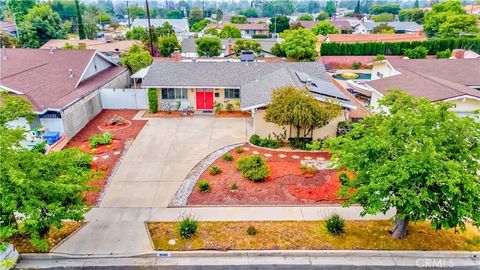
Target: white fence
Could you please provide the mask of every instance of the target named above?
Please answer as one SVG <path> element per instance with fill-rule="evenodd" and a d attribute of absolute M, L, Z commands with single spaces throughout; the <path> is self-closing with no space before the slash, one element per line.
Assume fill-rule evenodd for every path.
<path fill-rule="evenodd" d="M 100 94 L 102 106 L 105 109 L 148 109 L 147 89 L 130 89 L 132 88 L 124 89 L 114 89 L 106 88 L 100 90 Z"/>

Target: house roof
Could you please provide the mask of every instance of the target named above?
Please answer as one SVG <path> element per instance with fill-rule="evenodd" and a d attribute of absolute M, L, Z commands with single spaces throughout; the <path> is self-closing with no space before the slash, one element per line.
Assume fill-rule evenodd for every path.
<path fill-rule="evenodd" d="M 193 37 L 188 38 L 182 39 L 181 43 L 182 47 L 182 53 L 196 53 L 197 44 L 195 42 L 196 39 Z M 270 51 L 273 46 L 277 43 L 278 43 L 277 39 L 247 39 L 257 41 L 260 43 L 262 49 L 266 51 Z M 221 39 L 222 46 L 224 51 L 229 43 L 234 44 L 237 39 L 232 38 L 230 39 Z"/>
<path fill-rule="evenodd" d="M 480 91 L 474 89 L 468 86 L 480 86 L 480 59 L 433 59 L 429 60 L 393 60 L 388 62 L 401 74 L 367 82 L 367 85 L 373 88 L 384 95 L 391 89 L 401 89 L 409 93 L 415 97 L 426 97 L 433 101 L 437 101 L 450 99 L 465 96 L 465 95 L 480 98 Z"/>
<path fill-rule="evenodd" d="M 298 23 L 303 27 L 307 29 L 311 29 L 319 22 L 317 21 L 306 21 L 300 20 L 296 22 Z"/>
<path fill-rule="evenodd" d="M 87 49 L 93 50 L 97 50 L 101 52 L 124 52 L 128 50 L 132 46 L 136 44 L 141 44 L 141 42 L 136 40 L 109 41 L 103 40 L 90 40 L 86 39 L 82 40 L 77 40 L 55 39 L 51 39 L 40 48 L 41 49 L 59 48 L 63 48 L 67 43 L 71 45 L 78 46 L 78 44 L 84 43 Z"/>
<path fill-rule="evenodd" d="M 234 24 L 234 26 L 238 28 L 240 30 L 258 30 L 267 31 L 269 27 L 263 24 Z M 218 24 L 210 24 L 205 28 L 211 28 L 224 29 L 222 28 L 226 25 L 228 25 L 231 23 L 222 24 L 224 23 L 220 23 Z"/>
<path fill-rule="evenodd" d="M 337 20 L 333 21 L 329 21 L 335 26 L 335 28 L 339 30 L 346 29 L 351 29 L 352 27 L 350 22 L 346 20 Z"/>
<path fill-rule="evenodd" d="M 154 62 L 150 68 L 143 82 L 142 87 L 183 87 L 212 88 L 216 87 L 225 88 L 241 88 L 241 109 L 265 106 L 270 100 L 273 89 L 280 86 L 291 85 L 302 87 L 307 87 L 319 100 L 332 99 L 338 99 L 343 106 L 355 107 L 349 99 L 330 82 L 321 62 L 302 63 L 298 62 L 269 63 L 261 62 L 257 63 L 223 62 Z"/>
<path fill-rule="evenodd" d="M 387 25 L 394 27 L 396 31 L 419 31 L 423 29 L 423 27 L 415 22 L 402 22 L 397 21 L 393 22 L 387 22 Z M 381 24 L 384 24 L 384 22 L 360 22 L 360 25 L 363 25 L 367 31 L 371 31 L 377 26 Z"/>
<path fill-rule="evenodd" d="M 426 40 L 425 36 L 421 35 L 413 34 L 328 34 L 324 40 L 329 42 L 346 43 L 352 43 L 375 42 L 398 42 L 405 41 L 409 42 L 416 41 L 424 41 Z"/>
<path fill-rule="evenodd" d="M 125 68 L 114 64 L 105 70 L 100 72 L 93 76 L 81 81 L 81 78 L 94 56 L 98 55 L 106 59 L 94 50 L 54 50 L 52 54 L 49 50 L 31 49 L 4 49 L 7 55 L 6 59 L 2 56 L 1 60 L 0 79 L 0 88 L 4 87 L 16 93 L 24 95 L 32 102 L 35 111 L 42 112 L 48 109 L 59 110 L 63 109 L 80 98 L 99 88 L 113 79 L 121 73 L 126 72 Z M 69 77 L 69 69 L 73 71 L 73 76 Z"/>
<path fill-rule="evenodd" d="M 164 23 L 167 22 L 173 26 L 174 30 L 178 33 L 182 32 L 187 33 L 189 32 L 189 27 L 188 20 L 186 19 L 150 19 L 150 22 L 152 26 L 159 27 L 163 26 Z M 131 27 L 139 27 L 148 28 L 148 20 L 146 19 L 135 19 L 132 23 Z"/>

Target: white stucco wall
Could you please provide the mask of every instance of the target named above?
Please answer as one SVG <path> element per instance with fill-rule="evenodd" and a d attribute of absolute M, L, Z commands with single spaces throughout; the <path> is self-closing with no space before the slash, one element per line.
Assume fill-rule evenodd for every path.
<path fill-rule="evenodd" d="M 95 55 L 86 70 L 82 79 L 82 81 L 83 81 L 96 74 L 111 67 L 113 64 L 104 59 L 97 55 Z"/>
<path fill-rule="evenodd" d="M 401 74 L 392 68 L 388 63 L 383 61 L 384 62 L 378 62 L 373 64 L 372 71 L 372 75 L 371 79 L 374 80 L 385 78 L 396 75 Z"/>

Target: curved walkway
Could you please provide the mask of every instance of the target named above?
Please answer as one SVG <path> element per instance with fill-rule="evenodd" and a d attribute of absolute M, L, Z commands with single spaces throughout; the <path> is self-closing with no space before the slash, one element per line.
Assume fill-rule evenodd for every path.
<path fill-rule="evenodd" d="M 126 255 L 153 251 L 144 221 L 175 221 L 182 215 L 188 213 L 194 215 L 197 219 L 214 221 L 225 220 L 239 221 L 244 220 L 321 220 L 333 213 L 337 213 L 348 219 L 362 219 L 359 215 L 361 208 L 353 207 L 346 209 L 337 206 L 295 207 L 212 207 L 190 208 L 167 208 L 168 204 L 186 176 L 197 163 L 210 153 L 225 146 L 247 141 L 247 130 L 251 130 L 250 119 L 240 118 L 216 118 L 209 116 L 197 116 L 192 118 L 160 118 L 150 119 L 123 157 L 117 171 L 113 177 L 99 208 L 92 209 L 86 216 L 88 224 L 53 250 L 54 253 L 82 255 L 88 254 L 97 255 Z M 367 216 L 366 219 L 384 219 L 390 217 L 390 212 L 385 216 Z"/>

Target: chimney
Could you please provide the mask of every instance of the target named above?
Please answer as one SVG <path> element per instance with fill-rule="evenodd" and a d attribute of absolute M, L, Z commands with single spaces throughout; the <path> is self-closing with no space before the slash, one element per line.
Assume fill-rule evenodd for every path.
<path fill-rule="evenodd" d="M 68 71 L 68 77 L 71 78 L 73 77 L 73 71 L 74 70 L 70 69 Z"/>
<path fill-rule="evenodd" d="M 461 49 L 454 49 L 452 52 L 452 56 L 457 59 L 462 59 L 464 58 L 465 50 Z"/>
<path fill-rule="evenodd" d="M 173 58 L 175 62 L 180 62 L 181 60 L 181 55 L 179 50 L 177 49 L 175 49 L 173 53 Z"/>
<path fill-rule="evenodd" d="M 229 42 L 227 45 L 227 55 L 231 54 L 235 51 L 233 50 L 234 44 L 230 42 Z"/>

